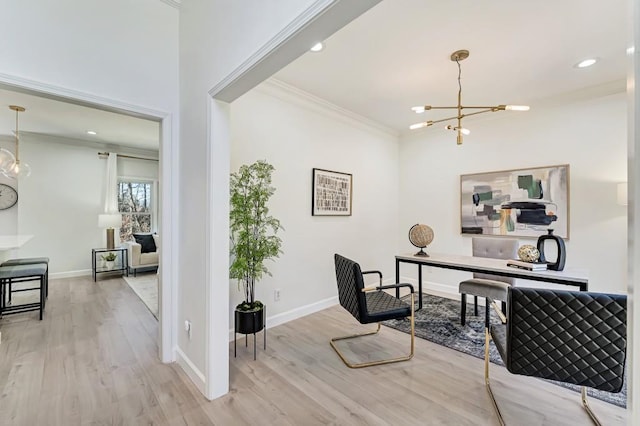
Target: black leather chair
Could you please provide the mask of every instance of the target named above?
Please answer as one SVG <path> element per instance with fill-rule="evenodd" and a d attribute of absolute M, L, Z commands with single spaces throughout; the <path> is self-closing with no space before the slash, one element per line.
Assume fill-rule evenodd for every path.
<path fill-rule="evenodd" d="M 624 377 L 627 341 L 626 335 L 627 299 L 624 295 L 512 287 L 508 289 L 507 315 L 502 324 L 491 325 L 486 331 L 485 354 L 485 384 L 501 424 L 505 424 L 491 389 L 489 378 L 489 342 L 493 339 L 509 373 L 537 377 L 582 386 L 582 404 L 594 423 L 601 425 L 587 403 L 586 386 L 614 393 L 622 391 Z"/>
<path fill-rule="evenodd" d="M 359 264 L 338 254 L 335 254 L 335 268 L 340 304 L 348 311 L 362 324 L 367 324 L 377 322 L 377 330 L 365 333 L 340 337 L 331 339 L 330 344 L 346 365 L 351 368 L 358 368 L 409 360 L 414 356 L 414 290 L 412 285 L 406 284 L 382 285 L 382 273 L 378 271 L 361 271 Z M 396 319 L 410 317 L 411 337 L 411 347 L 410 352 L 407 356 L 360 363 L 350 363 L 335 344 L 336 341 L 349 339 L 378 333 L 380 329 L 380 322 L 391 319 Z M 382 290 L 388 289 L 395 289 L 405 287 L 410 288 L 410 305 Z M 364 288 L 363 274 L 378 274 L 380 286 Z"/>

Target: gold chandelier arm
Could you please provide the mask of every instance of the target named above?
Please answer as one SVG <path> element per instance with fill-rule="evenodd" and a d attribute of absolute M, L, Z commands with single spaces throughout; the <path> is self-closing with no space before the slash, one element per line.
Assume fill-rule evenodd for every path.
<path fill-rule="evenodd" d="M 497 105 L 495 106 L 460 106 L 461 109 L 486 109 L 498 111 L 501 110 L 505 110 L 506 106 L 504 105 Z M 458 109 L 458 106 L 425 106 L 425 110 L 438 109 Z"/>
<path fill-rule="evenodd" d="M 18 128 L 19 123 L 19 119 L 18 118 L 20 109 L 16 109 L 16 120 L 15 141 L 15 151 L 16 163 L 19 163 L 19 126 Z"/>
<path fill-rule="evenodd" d="M 494 108 L 488 108 L 490 109 L 485 109 L 483 110 L 470 113 L 461 115 L 460 118 L 468 117 L 469 116 L 476 115 L 488 112 L 492 112 L 499 111 L 498 109 Z"/>
<path fill-rule="evenodd" d="M 471 113 L 467 114 L 463 114 L 458 116 L 453 116 L 437 120 L 430 120 L 429 123 L 434 124 L 452 120 L 460 119 L 460 120 L 466 117 L 483 113 L 495 111 L 499 111 L 498 110 L 493 108 L 488 108 L 490 109 L 484 109 L 484 110 Z"/>

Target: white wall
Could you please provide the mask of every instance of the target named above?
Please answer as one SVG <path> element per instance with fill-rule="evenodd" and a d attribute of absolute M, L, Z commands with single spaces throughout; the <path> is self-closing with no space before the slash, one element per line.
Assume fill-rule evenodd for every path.
<path fill-rule="evenodd" d="M 472 131 L 461 146 L 456 145 L 455 133 L 441 129 L 430 129 L 403 140 L 400 146 L 400 228 L 398 244 L 402 252 L 414 250 L 407 239 L 405 230 L 417 222 L 429 224 L 434 230 L 435 237 L 429 251 L 471 255 L 471 236 L 460 236 L 459 207 L 459 178 L 460 174 L 570 163 L 570 238 L 567 242 L 567 267 L 586 268 L 590 273 L 590 291 L 626 292 L 626 208 L 616 204 L 616 182 L 626 181 L 626 106 L 624 93 L 590 100 L 562 105 L 534 107 L 527 113 L 506 112 L 483 121 L 468 119 L 466 126 Z M 456 294 L 459 280 L 468 278 L 469 274 L 428 268 L 429 272 L 423 277 L 434 288 Z M 415 277 L 414 268 L 407 266 L 402 269 L 402 276 Z M 520 243 L 536 243 L 534 238 Z"/>
<path fill-rule="evenodd" d="M 96 155 L 99 151 L 93 146 L 80 146 L 58 138 L 30 135 L 21 137 L 21 160 L 29 164 L 32 170 L 31 176 L 21 179 L 19 183 L 18 230 L 20 234 L 34 235 L 32 239 L 18 251 L 21 257 L 45 256 L 50 258 L 50 273 L 54 276 L 64 276 L 89 274 L 91 269 L 91 249 L 105 247 L 106 234 L 104 229 L 98 227 L 98 215 L 104 211 L 104 202 L 106 170 L 106 160 Z M 158 164 L 154 162 L 118 158 L 119 176 L 125 175 L 158 180 Z"/>
<path fill-rule="evenodd" d="M 231 170 L 235 172 L 242 165 L 264 159 L 275 167 L 273 182 L 276 192 L 270 202 L 270 213 L 280 220 L 285 230 L 278 233 L 283 241 L 283 254 L 273 262 L 266 263 L 273 276 L 262 279 L 256 286 L 256 298 L 267 304 L 268 317 L 292 319 L 288 311 L 301 310 L 308 306 L 337 296 L 333 256 L 336 252 L 358 261 L 364 269 L 378 269 L 393 280 L 398 208 L 398 143 L 396 136 L 361 124 L 325 107 L 320 107 L 312 101 L 287 92 L 268 83 L 264 83 L 231 104 Z M 353 198 L 352 217 L 311 216 L 312 168 L 320 168 L 353 174 Z M 243 298 L 242 292 L 236 292 L 237 284 L 234 279 L 231 283 L 231 311 Z M 281 290 L 280 302 L 274 302 L 273 292 L 276 288 Z"/>
<path fill-rule="evenodd" d="M 180 254 L 178 324 L 190 319 L 192 325 L 191 339 L 183 331 L 178 334 L 178 361 L 206 396 L 212 399 L 228 392 L 228 300 L 229 296 L 228 275 L 228 194 L 229 144 L 225 137 L 210 138 L 211 133 L 226 134 L 226 105 L 209 102 L 209 91 L 242 63 L 250 57 L 314 1 L 271 1 L 253 0 L 240 3 L 220 0 L 205 1 L 184 1 L 180 13 L 180 178 L 181 210 L 177 245 Z"/>
<path fill-rule="evenodd" d="M 15 1 L 3 1 L 0 25 L 4 32 L 13 36 L 0 38 L 0 73 L 49 84 L 128 103 L 169 112 L 175 110 L 178 99 L 177 84 L 178 10 L 158 0 L 136 0 L 88 1 L 62 0 L 58 1 L 36 0 Z"/>

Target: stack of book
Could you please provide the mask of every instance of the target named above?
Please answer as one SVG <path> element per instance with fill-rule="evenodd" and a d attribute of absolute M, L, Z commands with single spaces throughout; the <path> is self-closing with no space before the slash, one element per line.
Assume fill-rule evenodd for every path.
<path fill-rule="evenodd" d="M 525 269 L 531 271 L 536 271 L 547 270 L 547 262 L 526 262 L 521 260 L 511 259 L 507 261 L 507 266 L 516 268 Z"/>

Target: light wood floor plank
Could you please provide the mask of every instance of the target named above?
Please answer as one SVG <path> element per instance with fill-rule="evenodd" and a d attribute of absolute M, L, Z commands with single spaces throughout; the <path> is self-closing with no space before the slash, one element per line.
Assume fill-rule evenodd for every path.
<path fill-rule="evenodd" d="M 213 401 L 207 401 L 177 365 L 163 365 L 158 360 L 157 321 L 121 278 L 100 279 L 96 284 L 88 277 L 51 281 L 44 322 L 38 321 L 36 313 L 8 316 L 0 320 L 3 341 L 0 345 L 0 424 L 5 425 L 222 425 L 498 425 L 484 386 L 483 361 L 420 339 L 416 339 L 416 356 L 409 362 L 352 370 L 343 365 L 328 343 L 330 338 L 371 329 L 360 325 L 340 307 L 334 307 L 268 330 L 267 350 L 262 349 L 262 334 L 258 338 L 258 360 L 253 360 L 253 338 L 245 349 L 244 339 L 238 339 L 238 358 L 233 358 L 233 343 L 230 347 L 230 394 Z M 491 374 L 495 392 L 507 423 L 513 425 L 589 425 L 589 419 L 580 406 L 579 394 L 537 379 L 511 375 L 504 368 L 492 365 Z M 406 334 L 383 327 L 379 335 L 342 343 L 345 353 L 357 361 L 400 355 L 408 351 L 409 339 Z M 606 425 L 625 425 L 626 410 L 592 399 L 591 404 Z"/>

